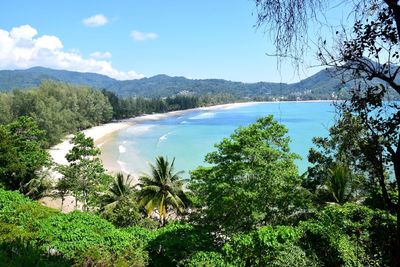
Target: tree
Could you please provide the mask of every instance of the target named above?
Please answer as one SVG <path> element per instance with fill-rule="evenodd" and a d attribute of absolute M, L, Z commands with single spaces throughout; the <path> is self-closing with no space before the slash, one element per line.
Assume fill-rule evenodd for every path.
<path fill-rule="evenodd" d="M 105 209 L 112 209 L 118 205 L 118 203 L 122 201 L 130 198 L 133 197 L 134 192 L 134 186 L 132 183 L 133 179 L 129 174 L 126 178 L 122 173 L 117 173 L 116 177 L 113 180 L 111 184 L 108 189 L 107 193 L 103 196 L 102 197 L 102 208 Z"/>
<path fill-rule="evenodd" d="M 49 169 L 45 170 L 47 171 L 41 171 L 38 175 L 38 176 L 32 179 L 25 185 L 26 195 L 35 200 L 37 200 L 41 198 L 49 195 L 52 188 L 53 188 L 53 184 L 48 171 Z"/>
<path fill-rule="evenodd" d="M 257 27 L 259 28 L 265 25 L 267 27 L 267 31 L 273 34 L 273 39 L 276 50 L 276 56 L 285 58 L 286 57 L 294 58 L 294 64 L 299 64 L 303 56 L 308 45 L 308 27 L 311 21 L 316 20 L 316 14 L 323 9 L 324 0 L 290 0 L 286 1 L 274 0 L 254 0 L 257 8 Z"/>
<path fill-rule="evenodd" d="M 271 224 L 275 222 L 283 223 L 290 220 L 290 216 L 302 211 L 305 207 L 301 182 L 294 160 L 300 157 L 290 151 L 286 128 L 274 120 L 272 116 L 259 119 L 254 123 L 246 127 L 240 127 L 228 138 L 223 139 L 220 143 L 215 145 L 217 150 L 206 155 L 205 161 L 212 165 L 207 167 L 200 167 L 191 173 L 190 189 L 199 197 L 200 207 L 195 220 L 199 223 L 211 226 L 216 230 L 231 233 L 251 230 L 259 226 Z"/>
<path fill-rule="evenodd" d="M 325 182 L 322 187 L 317 190 L 317 194 L 322 195 L 324 194 L 327 195 L 326 202 L 335 202 L 341 205 L 348 201 L 355 199 L 355 194 L 358 188 L 357 187 L 358 185 L 357 178 L 352 172 L 349 167 L 344 164 L 340 162 L 336 162 L 332 167 L 326 170 L 326 178 Z"/>
<path fill-rule="evenodd" d="M 309 34 L 310 26 L 314 23 L 324 26 L 326 26 L 317 15 L 324 15 L 325 11 L 329 8 L 329 1 L 323 0 L 290 0 L 286 1 L 274 0 L 254 0 L 257 10 L 257 28 L 263 27 L 267 27 L 268 32 L 272 34 L 276 51 L 276 56 L 282 58 L 291 57 L 296 65 L 302 60 L 306 50 L 309 48 L 309 44 L 311 39 Z M 348 12 L 348 16 L 353 15 L 357 18 L 364 18 L 370 16 L 371 12 L 381 7 L 385 7 L 388 13 L 392 14 L 392 20 L 393 24 L 397 30 L 397 40 L 400 40 L 400 4 L 395 0 L 355 0 L 350 3 L 344 2 L 334 3 L 335 7 L 342 5 Z"/>
<path fill-rule="evenodd" d="M 358 116 L 367 131 L 366 145 L 362 151 L 363 155 L 370 163 L 375 164 L 375 171 L 379 181 L 379 185 L 386 203 L 386 208 L 390 209 L 394 208 L 397 215 L 397 250 L 400 250 L 400 105 L 395 102 L 387 102 L 388 96 L 393 95 L 398 99 L 400 94 L 399 74 L 400 70 L 400 2 L 393 0 L 370 0 L 366 1 L 355 1 L 356 20 L 351 30 L 344 29 L 337 32 L 337 42 L 333 48 L 328 48 L 329 42 L 321 39 L 319 55 L 323 65 L 334 67 L 343 73 L 345 78 L 344 82 L 350 89 L 350 100 L 342 104 L 340 109 Z M 277 9 L 282 6 L 280 1 L 256 0 L 256 3 L 266 7 L 270 7 L 273 11 L 280 10 L 275 18 L 285 17 L 281 14 L 289 14 L 299 7 L 309 10 L 316 10 L 311 6 L 304 5 L 304 3 L 313 3 L 313 0 L 300 1 L 301 5 L 289 6 L 289 9 Z M 391 168 L 396 185 L 397 195 L 397 200 L 389 198 L 385 175 Z M 286 33 L 278 31 L 286 22 L 282 20 L 272 20 L 267 17 L 259 17 L 259 23 L 272 22 L 277 26 L 277 36 Z M 303 34 L 308 29 L 291 27 L 290 32 L 298 36 Z M 279 46 L 286 47 L 296 46 L 296 42 L 290 41 L 286 44 L 283 42 L 275 43 Z M 400 265 L 400 255 L 397 255 L 397 265 Z M 317 2 L 323 4 L 322 0 Z M 300 20 L 305 18 L 300 16 Z"/>
<path fill-rule="evenodd" d="M 45 148 L 44 132 L 40 130 L 35 122 L 32 118 L 23 116 L 7 125 L 0 125 L 0 181 L 5 188 L 11 190 L 19 190 L 25 194 L 29 192 L 28 183 L 32 180 L 37 178 L 42 167 L 49 165 L 49 155 Z"/>
<path fill-rule="evenodd" d="M 400 40 L 399 31 L 400 7 L 391 1 L 385 1 L 388 6 L 370 7 L 371 16 L 366 19 L 356 21 L 351 33 L 341 33 L 343 37 L 334 52 L 329 52 L 326 46 L 322 46 L 319 56 L 324 64 L 335 67 L 342 72 L 347 72 L 351 74 L 350 79 L 353 83 L 350 100 L 342 103 L 339 108 L 344 112 L 354 114 L 359 117 L 366 130 L 365 146 L 362 150 L 364 158 L 375 166 L 375 172 L 385 203 L 386 208 L 397 213 L 397 248 L 400 249 L 400 105 L 389 96 L 400 97 L 400 85 L 398 81 L 400 69 Z M 395 181 L 397 192 L 397 198 L 391 198 L 388 193 L 387 173 L 391 173 Z M 397 261 L 400 266 L 400 254 Z"/>
<path fill-rule="evenodd" d="M 61 198 L 61 202 L 60 211 L 63 211 L 64 202 L 66 197 L 70 192 L 73 186 L 71 183 L 73 181 L 64 173 L 64 176 L 59 179 L 56 184 L 54 190 L 55 188 L 54 196 L 57 197 Z M 65 167 L 60 167 L 59 169 L 60 173 L 63 173 L 63 171 L 67 171 Z"/>
<path fill-rule="evenodd" d="M 99 193 L 105 190 L 110 181 L 110 177 L 106 174 L 104 169 L 98 156 L 101 153 L 99 149 L 95 148 L 93 139 L 89 137 L 87 138 L 82 132 L 78 132 L 71 140 L 74 146 L 65 157 L 71 165 L 65 166 L 61 168 L 61 172 L 66 178 L 70 180 L 71 189 L 76 199 L 82 202 L 84 211 L 88 211 L 91 206 L 98 201 Z"/>
<path fill-rule="evenodd" d="M 160 219 L 161 225 L 165 225 L 167 221 L 169 207 L 172 207 L 177 212 L 183 212 L 186 206 L 185 203 L 185 195 L 183 191 L 183 180 L 180 176 L 183 172 L 174 172 L 174 165 L 175 159 L 170 163 L 167 158 L 160 156 L 156 158 L 156 165 L 149 163 L 151 173 L 142 175 L 139 179 L 140 181 L 139 185 L 140 189 L 139 194 L 139 202 L 146 210 L 149 216 L 151 215 L 156 208 Z"/>

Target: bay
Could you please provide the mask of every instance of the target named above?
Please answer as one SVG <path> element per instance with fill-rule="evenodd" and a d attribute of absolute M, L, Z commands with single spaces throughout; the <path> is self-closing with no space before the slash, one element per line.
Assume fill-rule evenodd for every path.
<path fill-rule="evenodd" d="M 295 161 L 301 173 L 306 171 L 308 165 L 307 158 L 308 151 L 312 146 L 312 138 L 316 136 L 327 136 L 329 127 L 333 125 L 335 117 L 335 110 L 331 102 L 275 102 L 271 103 L 253 103 L 249 105 L 230 106 L 221 108 L 193 110 L 181 113 L 158 120 L 146 120 L 119 131 L 102 144 L 101 149 L 108 161 L 113 161 L 123 172 L 137 175 L 148 170 L 148 162 L 154 162 L 156 156 L 167 156 L 171 161 L 174 157 L 176 170 L 184 170 L 187 178 L 190 171 L 200 165 L 204 165 L 204 157 L 207 153 L 215 150 L 214 144 L 233 133 L 236 128 L 255 122 L 257 118 L 272 114 L 276 120 L 285 125 L 288 130 L 288 134 L 292 140 L 290 146 L 292 151 L 300 155 L 302 160 Z"/>

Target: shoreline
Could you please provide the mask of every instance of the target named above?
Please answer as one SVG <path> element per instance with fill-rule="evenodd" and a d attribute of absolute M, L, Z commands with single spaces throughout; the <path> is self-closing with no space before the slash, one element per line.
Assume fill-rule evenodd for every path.
<path fill-rule="evenodd" d="M 309 103 L 332 102 L 336 100 L 305 100 L 303 101 L 265 101 L 255 102 L 257 101 L 241 102 L 215 105 L 213 106 L 201 107 L 183 110 L 173 111 L 164 113 L 146 114 L 114 122 L 108 123 L 90 128 L 83 131 L 86 136 L 93 138 L 96 147 L 101 148 L 102 144 L 107 141 L 110 136 L 118 131 L 139 123 L 147 121 L 155 121 L 184 114 L 189 112 L 200 111 L 231 109 L 239 107 L 250 106 L 260 104 L 269 104 L 292 103 Z M 66 165 L 68 163 L 65 157 L 69 150 L 74 146 L 69 142 L 73 135 L 68 135 L 62 142 L 52 147 L 48 150 L 52 160 L 58 164 Z M 117 163 L 111 162 L 105 155 L 101 155 L 100 157 L 107 172 L 114 173 L 121 170 Z"/>
<path fill-rule="evenodd" d="M 115 122 L 108 123 L 90 128 L 83 131 L 86 136 L 93 138 L 96 147 L 101 149 L 101 146 L 108 141 L 111 136 L 124 129 L 146 121 L 156 121 L 170 117 L 179 116 L 186 113 L 200 111 L 227 110 L 239 107 L 250 106 L 264 103 L 275 104 L 292 102 L 305 103 L 332 102 L 334 100 L 310 100 L 308 101 L 279 101 L 241 102 L 217 105 L 205 107 L 201 107 L 190 109 L 174 111 L 164 113 L 146 114 L 136 117 L 125 119 Z M 68 161 L 64 158 L 71 148 L 74 146 L 69 142 L 73 135 L 67 135 L 62 142 L 52 147 L 48 150 L 51 158 L 55 164 L 67 165 Z M 125 175 L 130 174 L 134 179 L 134 183 L 138 183 L 139 173 L 126 173 L 116 160 L 108 155 L 101 153 L 100 158 L 107 173 L 112 175 L 118 172 L 124 173 Z M 60 210 L 61 199 L 52 197 L 43 197 L 40 201 L 43 205 Z M 75 199 L 71 196 L 67 196 L 65 200 L 62 212 L 70 212 L 75 210 Z M 50 175 L 53 182 L 57 181 L 63 176 L 55 170 L 51 170 Z"/>

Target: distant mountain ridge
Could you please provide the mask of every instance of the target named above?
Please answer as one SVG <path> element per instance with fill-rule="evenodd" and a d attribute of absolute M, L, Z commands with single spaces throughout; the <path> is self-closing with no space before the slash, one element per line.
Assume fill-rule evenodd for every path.
<path fill-rule="evenodd" d="M 236 82 L 219 79 L 188 79 L 184 77 L 171 77 L 163 74 L 141 79 L 120 81 L 101 74 L 76 72 L 74 71 L 58 70 L 41 67 L 35 67 L 25 70 L 0 70 L 0 91 L 9 91 L 15 89 L 20 89 L 36 87 L 44 80 L 51 80 L 80 85 L 86 85 L 98 89 L 105 89 L 113 92 L 121 96 L 165 97 L 175 95 L 180 93 L 199 94 L 208 94 L 222 93 L 231 94 L 238 97 L 268 97 L 273 98 L 286 97 L 308 99 L 328 99 L 332 97 L 332 94 L 337 92 L 341 85 L 340 79 L 332 77 L 329 69 L 322 70 L 314 75 L 299 82 L 294 84 L 264 82 L 250 83 Z"/>

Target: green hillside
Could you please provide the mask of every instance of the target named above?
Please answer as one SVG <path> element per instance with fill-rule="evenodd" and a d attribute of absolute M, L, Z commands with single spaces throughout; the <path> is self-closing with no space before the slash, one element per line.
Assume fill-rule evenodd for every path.
<path fill-rule="evenodd" d="M 134 80 L 119 81 L 106 76 L 92 73 L 84 73 L 61 70 L 57 70 L 39 67 L 35 67 L 25 70 L 4 70 L 0 71 L 0 91 L 9 91 L 13 89 L 17 89 L 29 88 L 37 86 L 44 80 L 54 80 L 73 84 L 90 86 L 99 89 L 106 89 L 115 93 L 121 96 L 166 97 L 175 95 L 179 93 L 198 94 L 206 94 L 225 93 L 233 95 L 237 97 L 247 97 L 251 98 L 258 97 L 267 98 L 265 97 L 274 98 L 284 96 L 293 98 L 300 97 L 303 99 L 321 99 L 330 98 L 332 93 L 338 90 L 340 83 L 338 79 L 331 77 L 328 70 L 323 70 L 316 74 L 298 83 L 291 84 L 262 82 L 254 83 L 246 83 L 223 80 L 224 79 L 188 79 L 184 77 L 172 77 L 165 75 L 157 75 L 149 78 L 145 78 Z"/>

